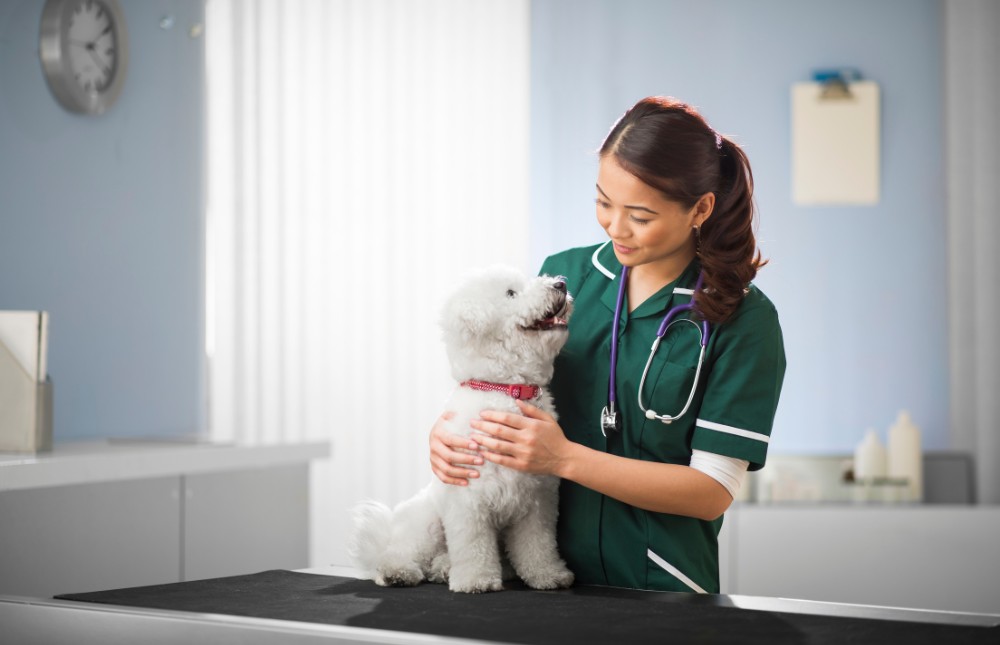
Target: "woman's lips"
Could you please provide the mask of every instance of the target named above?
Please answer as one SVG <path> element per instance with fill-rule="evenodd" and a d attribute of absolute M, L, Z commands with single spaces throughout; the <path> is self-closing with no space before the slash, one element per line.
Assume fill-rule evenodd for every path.
<path fill-rule="evenodd" d="M 618 252 L 624 254 L 629 254 L 635 251 L 637 249 L 629 247 L 616 243 L 614 243 L 614 249 Z"/>

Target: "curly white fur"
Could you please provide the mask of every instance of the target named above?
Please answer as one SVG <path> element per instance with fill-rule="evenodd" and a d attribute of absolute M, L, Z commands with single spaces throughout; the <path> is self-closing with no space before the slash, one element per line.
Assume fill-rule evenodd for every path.
<path fill-rule="evenodd" d="M 424 581 L 447 582 L 452 591 L 473 593 L 501 590 L 503 577 L 501 545 L 516 573 L 529 586 L 540 590 L 571 586 L 574 577 L 556 551 L 556 531 L 558 480 L 551 476 L 525 474 L 487 462 L 467 487 L 447 485 L 434 478 L 425 488 L 393 509 L 377 502 L 364 502 L 355 507 L 349 553 L 356 566 L 382 586 L 412 586 Z M 495 267 L 475 275 L 448 300 L 440 323 L 454 378 L 460 383 L 471 379 L 499 383 L 535 384 L 542 387 L 532 403 L 555 416 L 553 401 L 546 387 L 552 376 L 554 358 L 565 343 L 572 302 L 561 279 L 545 276 L 529 279 L 513 269 Z M 457 387 L 445 408 L 456 412 L 449 424 L 452 433 L 467 436 L 473 432 L 468 423 L 485 409 L 519 412 L 514 400 L 505 394 Z"/>

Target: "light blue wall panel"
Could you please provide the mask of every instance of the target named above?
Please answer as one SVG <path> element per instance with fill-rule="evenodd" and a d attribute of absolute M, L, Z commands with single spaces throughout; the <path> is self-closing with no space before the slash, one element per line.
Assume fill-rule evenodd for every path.
<path fill-rule="evenodd" d="M 203 427 L 203 162 L 204 38 L 190 38 L 189 27 L 204 20 L 202 0 L 125 0 L 121 2 L 128 23 L 131 54 L 126 84 L 118 103 L 103 117 L 83 117 L 64 111 L 49 94 L 38 58 L 38 31 L 44 0 L 20 0 L 0 3 L 0 309 L 44 309 L 51 312 L 50 373 L 55 385 L 55 440 L 87 437 L 193 433 Z M 167 31 L 159 26 L 163 16 L 173 16 L 175 25 Z"/>
<path fill-rule="evenodd" d="M 669 94 L 696 105 L 719 131 L 733 135 L 747 150 L 756 176 L 762 251 L 773 260 L 756 281 L 777 304 L 784 329 L 789 366 L 774 434 L 773 451 L 792 453 L 850 451 L 868 426 L 884 432 L 900 408 L 909 408 L 924 431 L 926 448 L 948 448 L 948 387 L 942 91 L 942 23 L 937 0 L 740 1 L 534 0 L 532 6 L 532 207 L 536 233 L 532 254 L 538 263 L 550 251 L 603 240 L 593 209 L 596 150 L 614 120 L 630 105 L 645 95 Z M 790 86 L 809 78 L 813 68 L 853 66 L 882 87 L 882 199 L 871 207 L 800 207 L 791 203 Z"/>

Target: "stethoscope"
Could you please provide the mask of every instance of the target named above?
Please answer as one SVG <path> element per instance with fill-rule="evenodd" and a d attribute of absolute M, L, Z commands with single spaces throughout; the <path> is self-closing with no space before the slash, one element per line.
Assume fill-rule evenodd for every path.
<path fill-rule="evenodd" d="M 703 320 L 699 323 L 689 318 L 677 318 L 678 314 L 695 309 L 694 294 L 701 290 L 704 276 L 700 272 L 693 292 L 691 301 L 671 308 L 663 319 L 658 329 L 640 380 L 637 398 L 639 407 L 644 413 L 647 419 L 660 421 L 665 424 L 669 424 L 683 416 L 688 410 L 694 398 L 710 334 L 710 327 L 707 321 Z M 699 356 L 694 378 L 687 400 L 682 410 L 675 415 L 660 414 L 651 408 L 647 409 L 643 402 L 643 391 L 646 378 L 653 359 L 661 341 L 671 326 L 679 322 L 687 322 L 699 329 L 701 335 Z M 608 405 L 603 408 L 601 415 L 601 430 L 606 438 L 608 431 L 622 432 L 622 420 L 620 412 L 616 408 L 616 374 L 619 327 L 629 270 L 627 266 L 622 268 L 621 277 L 612 329 Z"/>

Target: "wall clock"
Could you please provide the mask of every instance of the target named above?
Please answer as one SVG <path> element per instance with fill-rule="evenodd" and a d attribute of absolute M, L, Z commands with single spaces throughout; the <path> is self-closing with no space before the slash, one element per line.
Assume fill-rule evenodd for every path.
<path fill-rule="evenodd" d="M 77 113 L 94 115 L 103 113 L 114 104 L 120 93 L 125 79 L 128 57 L 127 31 L 123 13 L 117 0 L 47 0 L 43 10 L 40 29 L 40 56 L 45 77 L 54 96 L 63 107 Z"/>

